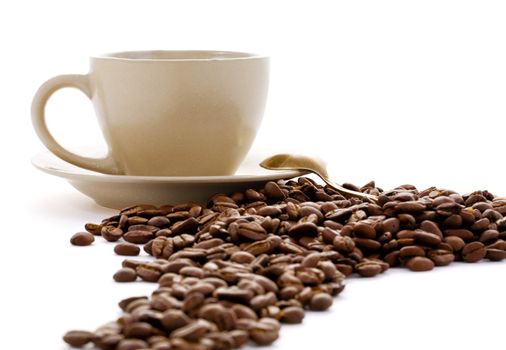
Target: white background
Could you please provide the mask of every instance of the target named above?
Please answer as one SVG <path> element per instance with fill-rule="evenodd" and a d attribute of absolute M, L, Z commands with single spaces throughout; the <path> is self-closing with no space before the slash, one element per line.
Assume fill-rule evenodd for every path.
<path fill-rule="evenodd" d="M 96 221 L 115 212 L 98 206 L 61 180 L 32 169 L 29 158 L 45 149 L 32 130 L 29 110 L 32 97 L 40 83 L 56 74 L 87 72 L 88 56 L 104 52 L 141 49 L 220 49 L 265 53 L 272 57 L 270 94 L 263 124 L 252 151 L 268 148 L 274 152 L 292 150 L 325 157 L 336 181 L 362 184 L 373 179 L 385 189 L 402 183 L 413 183 L 421 189 L 433 185 L 464 191 L 486 188 L 499 195 L 506 195 L 505 163 L 506 89 L 506 7 L 503 1 L 208 1 L 4 1 L 0 3 L 0 128 L 1 170 L 1 224 L 0 349 L 65 349 L 60 336 L 70 328 L 91 329 L 118 316 L 117 302 L 121 298 L 151 291 L 152 286 L 140 283 L 126 286 L 112 283 L 111 276 L 123 260 L 113 255 L 111 245 L 99 243 L 87 248 L 70 247 L 68 238 L 88 221 Z M 481 263 L 473 265 L 457 264 L 431 272 L 418 274 L 392 270 L 375 279 L 351 279 L 329 313 L 308 314 L 302 326 L 284 327 L 274 349 L 319 348 L 323 349 L 352 348 L 402 349 L 451 348 L 500 348 L 504 347 L 505 282 L 506 263 Z M 79 92 L 65 90 L 57 94 L 48 106 L 50 128 L 66 147 L 103 144 L 90 104 Z"/>

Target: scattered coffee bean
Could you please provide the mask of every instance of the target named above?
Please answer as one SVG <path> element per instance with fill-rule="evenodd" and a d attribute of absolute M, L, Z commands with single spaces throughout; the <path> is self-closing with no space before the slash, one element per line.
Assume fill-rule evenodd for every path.
<path fill-rule="evenodd" d="M 114 252 L 119 255 L 126 256 L 135 256 L 139 255 L 140 251 L 139 247 L 133 244 L 125 242 L 126 243 L 121 243 L 117 244 L 114 248 Z"/>
<path fill-rule="evenodd" d="M 406 263 L 406 267 L 407 267 L 412 271 L 419 272 L 424 271 L 428 271 L 433 269 L 435 265 L 433 261 L 428 258 L 420 256 L 416 256 L 409 259 Z"/>
<path fill-rule="evenodd" d="M 81 246 L 87 246 L 93 243 L 94 241 L 94 237 L 91 233 L 87 232 L 78 232 L 71 237 L 70 241 L 72 245 Z"/>
<path fill-rule="evenodd" d="M 316 293 L 311 298 L 309 306 L 311 310 L 319 311 L 323 311 L 327 309 L 331 306 L 333 301 L 331 296 L 329 294 L 323 293 Z"/>
<path fill-rule="evenodd" d="M 421 191 L 410 185 L 403 185 L 387 192 L 370 183 L 362 187 L 346 184 L 349 188 L 378 196 L 378 203 L 345 197 L 328 187 L 319 185 L 310 179 L 302 177 L 296 180 L 267 182 L 263 188 L 213 196 L 206 207 L 191 203 L 156 207 L 149 205 L 131 206 L 97 224 L 85 224 L 85 233 L 79 233 L 71 240 L 91 244 L 94 235 L 100 235 L 108 241 L 117 241 L 114 250 L 119 255 L 139 255 L 141 247 L 155 259 L 148 261 L 125 259 L 121 269 L 113 275 L 117 282 L 135 281 L 138 276 L 144 281 L 158 284 L 150 297 L 135 297 L 124 299 L 119 304 L 124 313 L 118 320 L 100 327 L 94 332 L 73 331 L 66 334 L 63 340 L 77 348 L 91 342 L 101 349 L 129 350 L 144 349 L 168 350 L 181 349 L 215 350 L 237 348 L 250 341 L 260 345 L 269 345 L 278 338 L 280 323 L 301 323 L 307 310 L 324 311 L 332 305 L 333 298 L 343 290 L 345 276 L 355 273 L 363 277 L 373 277 L 394 266 L 405 267 L 413 271 L 426 271 L 458 261 L 475 262 L 485 258 L 491 261 L 506 260 L 506 201 L 495 197 L 486 191 L 478 191 L 464 195 L 434 187 Z"/>
<path fill-rule="evenodd" d="M 113 275 L 113 279 L 117 282 L 132 282 L 136 280 L 137 278 L 137 274 L 135 270 L 131 268 L 125 267 L 120 269 Z"/>
<path fill-rule="evenodd" d="M 91 342 L 94 337 L 94 335 L 92 332 L 75 330 L 76 331 L 70 331 L 66 333 L 63 337 L 63 340 L 68 344 L 73 347 L 77 347 L 78 348 L 82 347 L 90 342 Z"/>

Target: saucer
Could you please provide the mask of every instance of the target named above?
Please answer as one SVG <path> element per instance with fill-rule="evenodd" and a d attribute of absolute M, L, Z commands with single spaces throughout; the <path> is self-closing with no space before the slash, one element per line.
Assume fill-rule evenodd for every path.
<path fill-rule="evenodd" d="M 51 153 L 47 151 L 32 157 L 32 164 L 40 170 L 49 174 L 64 178 L 79 191 L 92 199 L 99 205 L 110 208 L 118 209 L 137 204 L 150 204 L 157 205 L 182 203 L 191 201 L 203 204 L 215 193 L 231 193 L 249 188 L 260 188 L 265 182 L 293 178 L 305 174 L 305 172 L 288 170 L 273 171 L 264 169 L 258 165 L 264 157 L 249 154 L 234 176 L 143 176 L 109 175 L 91 171 L 75 166 L 62 160 Z"/>

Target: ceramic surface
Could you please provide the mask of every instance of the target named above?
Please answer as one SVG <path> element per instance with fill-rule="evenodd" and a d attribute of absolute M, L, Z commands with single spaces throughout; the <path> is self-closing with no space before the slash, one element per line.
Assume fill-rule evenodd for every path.
<path fill-rule="evenodd" d="M 270 171 L 262 168 L 257 165 L 263 158 L 249 155 L 239 169 L 236 175 L 228 176 L 204 176 L 192 177 L 184 176 L 172 177 L 162 176 L 158 177 L 148 176 L 107 175 L 80 168 L 63 161 L 49 152 L 43 152 L 32 158 L 32 164 L 42 171 L 65 179 L 80 192 L 94 200 L 98 204 L 108 208 L 120 209 L 130 205 L 143 203 L 157 205 L 182 203 L 190 201 L 205 204 L 210 196 L 216 193 L 230 193 L 248 188 L 257 188 L 267 181 L 293 178 L 305 173 L 298 171 Z"/>
<path fill-rule="evenodd" d="M 237 170 L 250 148 L 261 122 L 267 97 L 269 62 L 267 57 L 248 53 L 215 51 L 133 51 L 108 54 L 90 59 L 90 72 L 86 75 L 64 75 L 53 78 L 44 83 L 35 95 L 32 107 L 32 119 L 36 132 L 47 148 L 63 160 L 84 168 L 110 174 L 169 176 L 232 175 Z M 64 149 L 51 135 L 45 121 L 45 104 L 54 92 L 64 87 L 74 87 L 84 92 L 92 100 L 109 152 L 105 158 L 95 159 L 81 156 Z"/>

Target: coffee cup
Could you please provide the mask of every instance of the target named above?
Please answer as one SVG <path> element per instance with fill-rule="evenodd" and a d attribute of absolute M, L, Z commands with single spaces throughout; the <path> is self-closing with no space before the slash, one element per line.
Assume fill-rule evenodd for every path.
<path fill-rule="evenodd" d="M 107 174 L 149 176 L 213 176 L 234 174 L 251 147 L 262 119 L 268 90 L 269 58 L 251 53 L 220 51 L 130 51 L 91 57 L 89 74 L 83 75 L 61 75 L 44 82 L 35 95 L 32 105 L 32 120 L 36 133 L 47 148 L 61 159 L 83 168 Z M 48 100 L 55 91 L 67 87 L 77 88 L 91 99 L 108 149 L 108 155 L 99 159 L 86 157 L 69 151 L 58 143 L 48 129 L 45 116 L 45 107 Z"/>

